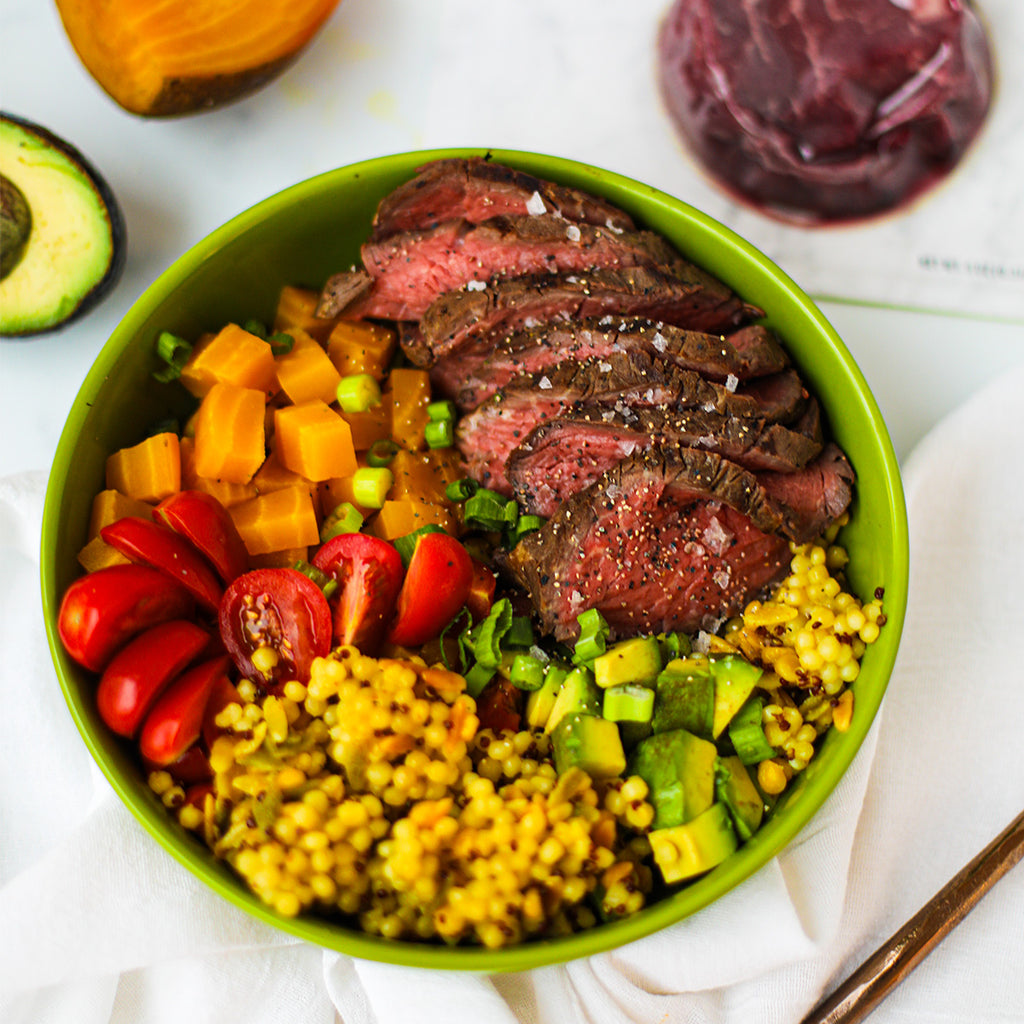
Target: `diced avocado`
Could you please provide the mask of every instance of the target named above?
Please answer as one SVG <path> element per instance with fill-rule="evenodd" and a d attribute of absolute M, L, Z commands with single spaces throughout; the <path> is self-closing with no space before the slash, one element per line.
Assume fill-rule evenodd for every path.
<path fill-rule="evenodd" d="M 641 776 L 649 786 L 649 800 L 655 808 L 654 828 L 663 828 L 681 824 L 692 819 L 711 806 L 714 799 L 714 770 L 717 754 L 714 744 L 685 730 L 679 729 L 650 736 L 637 744 L 629 759 L 629 773 Z"/>
<path fill-rule="evenodd" d="M 729 812 L 739 839 L 745 843 L 759 828 L 763 818 L 765 807 L 763 798 L 740 759 L 736 755 L 720 759 L 716 767 L 715 780 L 715 791 L 717 800 L 725 805 Z"/>
<path fill-rule="evenodd" d="M 571 670 L 562 683 L 544 729 L 546 733 L 551 733 L 564 715 L 572 713 L 583 713 L 600 715 L 602 699 L 600 689 L 596 686 L 591 673 L 586 667 L 580 666 Z"/>
<path fill-rule="evenodd" d="M 552 749 L 555 768 L 561 774 L 576 766 L 593 778 L 615 777 L 622 774 L 627 764 L 617 725 L 613 722 L 593 714 L 570 713 L 562 717 L 552 733 Z"/>
<path fill-rule="evenodd" d="M 723 803 L 716 803 L 686 824 L 652 831 L 649 835 L 653 856 L 667 884 L 673 884 L 707 872 L 721 863 L 738 848 L 738 840 L 727 809 Z"/>
<path fill-rule="evenodd" d="M 762 714 L 764 702 L 759 696 L 749 697 L 727 726 L 729 738 L 738 757 L 744 765 L 753 764 L 774 757 L 776 752 L 765 736 L 762 724 Z"/>
<path fill-rule="evenodd" d="M 622 683 L 630 683 L 654 680 L 662 668 L 661 652 L 656 637 L 637 637 L 619 642 L 594 660 L 593 667 L 596 684 L 603 689 Z"/>
<path fill-rule="evenodd" d="M 707 659 L 686 658 L 671 661 L 658 676 L 655 685 L 656 697 L 651 729 L 656 733 L 679 729 L 685 729 L 701 737 L 710 739 L 713 719 L 715 686 Z"/>
<path fill-rule="evenodd" d="M 602 713 L 604 717 L 618 724 L 623 744 L 628 750 L 652 733 L 651 720 L 653 713 L 655 694 L 653 689 L 637 683 L 623 683 L 608 688 L 604 693 Z"/>
<path fill-rule="evenodd" d="M 740 657 L 732 654 L 711 660 L 711 670 L 714 681 L 714 709 L 712 731 L 712 738 L 717 739 L 749 697 L 764 671 L 760 668 Z"/>
<path fill-rule="evenodd" d="M 557 664 L 549 664 L 541 688 L 529 693 L 526 700 L 525 717 L 526 726 L 530 729 L 537 730 L 544 729 L 554 707 L 560 688 L 569 671 L 565 666 Z"/>
<path fill-rule="evenodd" d="M 657 634 L 657 638 L 662 657 L 663 664 L 678 658 L 684 658 L 691 653 L 692 647 L 690 639 L 685 633 L 673 632 Z"/>
<path fill-rule="evenodd" d="M 0 336 L 26 336 L 56 330 L 87 312 L 112 290 L 124 269 L 127 247 L 123 214 L 107 182 L 77 149 L 45 128 L 5 113 L 0 116 L 0 257 Z"/>

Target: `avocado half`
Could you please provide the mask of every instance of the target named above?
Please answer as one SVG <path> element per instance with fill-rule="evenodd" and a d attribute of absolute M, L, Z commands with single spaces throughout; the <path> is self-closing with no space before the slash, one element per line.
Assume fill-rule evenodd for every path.
<path fill-rule="evenodd" d="M 124 217 L 109 185 L 77 149 L 45 128 L 3 112 L 0 119 L 0 337 L 30 336 L 60 329 L 85 314 L 112 290 L 123 272 L 127 250 Z"/>

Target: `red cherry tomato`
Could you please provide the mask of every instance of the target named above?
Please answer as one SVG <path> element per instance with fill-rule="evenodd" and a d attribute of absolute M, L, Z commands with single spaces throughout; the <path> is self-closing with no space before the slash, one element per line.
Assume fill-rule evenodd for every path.
<path fill-rule="evenodd" d="M 444 628 L 465 604 L 474 575 L 472 560 L 460 542 L 446 533 L 426 533 L 418 540 L 399 594 L 395 620 L 388 635 L 389 642 L 402 646 L 419 646 L 439 636 Z"/>
<path fill-rule="evenodd" d="M 213 778 L 213 771 L 208 758 L 201 746 L 196 743 L 186 749 L 176 760 L 169 764 L 162 765 L 143 759 L 144 765 L 147 771 L 164 770 L 168 772 L 177 783 L 187 786 L 207 782 Z"/>
<path fill-rule="evenodd" d="M 228 583 L 249 569 L 249 556 L 238 530 L 223 504 L 213 496 L 202 491 L 187 490 L 176 493 L 163 500 L 154 510 L 154 518 L 188 539 L 212 564 L 224 582 Z"/>
<path fill-rule="evenodd" d="M 157 570 L 143 565 L 130 564 L 112 566 L 95 571 L 74 581 L 65 592 L 58 616 L 58 633 L 68 654 L 82 666 L 100 673 L 117 650 L 133 636 L 154 625 L 172 619 L 190 617 L 194 611 L 194 600 L 187 590 Z"/>
<path fill-rule="evenodd" d="M 137 733 L 147 712 L 165 687 L 209 646 L 210 637 L 206 630 L 189 620 L 171 620 L 149 629 L 130 640 L 113 658 L 103 673 L 97 691 L 97 705 L 102 719 L 112 730 L 122 736 L 131 737 Z"/>
<path fill-rule="evenodd" d="M 242 699 L 235 685 L 226 677 L 222 677 L 215 685 L 206 706 L 201 732 L 203 740 L 208 750 L 212 746 L 215 739 L 225 731 L 216 725 L 216 717 L 225 706 L 231 703 L 243 704 Z"/>
<path fill-rule="evenodd" d="M 465 604 L 474 622 L 479 622 L 488 615 L 494 602 L 497 580 L 496 576 L 492 569 L 480 560 L 473 558 L 473 576 Z"/>
<path fill-rule="evenodd" d="M 393 613 L 403 579 L 403 568 L 400 555 L 393 545 L 373 536 L 355 533 L 337 535 L 323 545 L 313 557 L 313 565 L 339 582 L 339 593 L 330 600 L 334 614 L 333 634 L 335 644 L 351 644 L 367 654 L 374 654 L 383 641 Z"/>
<path fill-rule="evenodd" d="M 145 718 L 139 737 L 139 750 L 144 761 L 160 767 L 172 765 L 199 739 L 206 707 L 214 687 L 227 673 L 231 661 L 226 654 L 202 662 L 175 679 L 156 701 Z"/>
<path fill-rule="evenodd" d="M 162 572 L 189 590 L 199 605 L 208 611 L 216 613 L 222 594 L 222 585 L 210 565 L 189 540 L 168 527 L 139 517 L 128 516 L 103 527 L 100 532 L 102 539 L 134 562 L 148 565 Z"/>
<path fill-rule="evenodd" d="M 329 605 L 320 588 L 305 575 L 289 567 L 249 571 L 229 584 L 222 600 L 219 615 L 220 632 L 225 646 L 242 676 L 269 688 L 274 688 L 292 679 L 307 680 L 314 658 L 327 655 L 331 648 L 332 625 Z M 266 650 L 257 660 L 268 660 L 262 670 L 253 663 L 252 656 L 258 650 Z"/>
<path fill-rule="evenodd" d="M 487 684 L 476 700 L 480 729 L 490 729 L 497 734 L 504 730 L 519 731 L 522 712 L 523 692 L 506 679 L 498 677 Z"/>

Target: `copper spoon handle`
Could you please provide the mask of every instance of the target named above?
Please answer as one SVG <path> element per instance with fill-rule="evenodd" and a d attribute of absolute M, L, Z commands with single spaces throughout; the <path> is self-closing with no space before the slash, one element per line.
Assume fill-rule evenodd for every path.
<path fill-rule="evenodd" d="M 912 971 L 969 912 L 988 890 L 1024 856 L 1024 812 L 956 875 L 900 929 L 895 933 L 860 967 L 830 995 L 820 1002 L 800 1024 L 855 1024 L 867 1017 L 890 991 Z"/>

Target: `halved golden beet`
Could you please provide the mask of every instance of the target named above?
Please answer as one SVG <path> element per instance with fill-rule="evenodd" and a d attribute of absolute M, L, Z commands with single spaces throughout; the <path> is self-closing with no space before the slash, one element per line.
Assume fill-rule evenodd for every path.
<path fill-rule="evenodd" d="M 106 91 L 127 111 L 151 117 L 179 115 L 210 109 L 249 94 L 276 77 L 315 36 L 340 0 L 195 0 L 185 8 L 176 0 L 55 0 L 69 39 L 86 68 Z"/>

